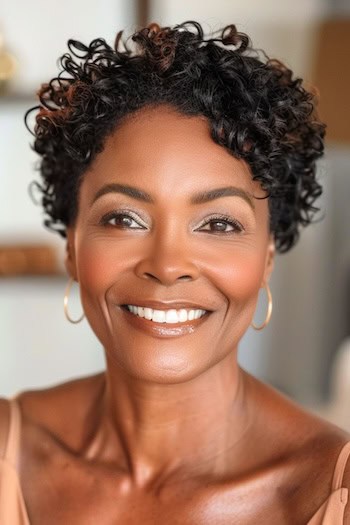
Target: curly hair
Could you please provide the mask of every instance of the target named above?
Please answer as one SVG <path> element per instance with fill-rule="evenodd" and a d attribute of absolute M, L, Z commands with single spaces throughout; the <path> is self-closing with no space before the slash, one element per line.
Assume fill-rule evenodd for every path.
<path fill-rule="evenodd" d="M 68 40 L 69 51 L 60 58 L 61 70 L 57 76 L 38 90 L 40 105 L 27 111 L 26 120 L 30 111 L 37 110 L 34 132 L 34 149 L 41 157 L 39 165 L 42 181 L 34 183 L 41 193 L 41 201 L 46 215 L 44 225 L 66 237 L 66 228 L 76 220 L 79 185 L 85 172 L 96 155 L 103 150 L 106 139 L 128 115 L 148 105 L 168 104 L 183 114 L 191 116 L 205 116 L 209 124 L 212 139 L 238 159 L 244 159 L 250 167 L 254 181 L 258 180 L 267 194 L 270 216 L 270 229 L 274 237 L 277 250 L 281 253 L 288 251 L 299 237 L 300 227 L 309 224 L 318 208 L 313 204 L 323 191 L 316 178 L 316 160 L 323 155 L 325 125 L 318 120 L 316 113 L 316 96 L 302 87 L 302 79 L 293 77 L 292 71 L 279 61 L 268 57 L 264 52 L 252 48 L 249 36 L 236 30 L 235 24 L 226 26 L 217 38 L 205 38 L 202 26 L 193 20 L 170 27 L 161 27 L 155 23 L 134 33 L 126 42 L 122 40 L 123 31 L 118 32 L 113 48 L 100 38 L 93 40 L 88 46 L 76 40 Z M 130 38 L 134 43 L 129 47 Z"/>

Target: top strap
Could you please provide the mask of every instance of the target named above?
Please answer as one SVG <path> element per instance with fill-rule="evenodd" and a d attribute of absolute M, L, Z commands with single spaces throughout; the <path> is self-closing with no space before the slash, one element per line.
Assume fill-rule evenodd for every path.
<path fill-rule="evenodd" d="M 334 491 L 342 487 L 343 478 L 346 465 L 348 459 L 350 455 L 350 441 L 344 445 L 339 454 L 336 465 L 334 471 L 333 479 L 332 484 L 332 490 Z"/>
<path fill-rule="evenodd" d="M 10 419 L 8 435 L 4 458 L 16 468 L 17 468 L 17 464 L 19 445 L 21 425 L 21 417 L 20 408 L 18 402 L 15 398 L 9 399 L 10 411 Z"/>

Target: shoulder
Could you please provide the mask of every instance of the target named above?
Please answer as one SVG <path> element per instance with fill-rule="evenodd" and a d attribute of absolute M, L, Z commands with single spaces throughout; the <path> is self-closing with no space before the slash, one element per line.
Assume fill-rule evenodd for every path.
<path fill-rule="evenodd" d="M 300 438 L 300 443 L 295 449 L 291 456 L 291 461 L 293 466 L 287 479 L 287 487 L 295 487 L 295 497 L 291 493 L 291 500 L 287 503 L 294 502 L 293 508 L 298 508 L 300 515 L 309 520 L 329 498 L 334 490 L 333 483 L 335 470 L 339 456 L 344 447 L 350 440 L 350 435 L 343 430 L 326 421 L 313 416 L 313 414 L 303 413 L 298 422 L 305 432 L 305 439 Z M 346 475 L 343 479 L 342 487 L 350 488 L 350 461 L 348 461 Z M 344 523 L 350 524 L 350 509 L 348 504 L 344 516 Z"/>
<path fill-rule="evenodd" d="M 93 395 L 96 388 L 103 380 L 105 374 L 101 373 L 90 376 L 65 381 L 46 388 L 27 390 L 20 393 L 17 397 L 21 410 L 23 416 L 33 421 L 41 422 L 48 421 L 51 419 L 56 420 L 64 414 L 70 413 L 80 404 L 86 404 L 90 396 Z"/>
<path fill-rule="evenodd" d="M 254 378 L 255 394 L 254 392 L 255 403 L 264 408 L 264 410 L 259 410 L 258 419 L 260 422 L 260 435 L 264 435 L 269 442 L 276 442 L 283 448 L 288 449 L 292 452 L 297 452 L 310 451 L 313 447 L 316 453 L 317 450 L 335 450 L 341 443 L 345 443 L 350 439 L 350 435 L 344 430 L 330 422 L 318 416 L 283 393 L 275 388 Z M 269 425 L 265 426 L 268 420 Z"/>
<path fill-rule="evenodd" d="M 70 438 L 70 434 L 79 432 L 79 428 L 85 418 L 86 414 L 90 407 L 91 401 L 101 389 L 104 379 L 104 373 L 67 381 L 47 388 L 35 390 L 29 390 L 21 392 L 17 397 L 21 412 L 22 428 L 23 436 L 36 435 L 36 431 L 38 430 L 55 438 L 63 443 Z"/>
<path fill-rule="evenodd" d="M 300 457 L 301 461 L 300 466 L 305 475 L 304 494 L 306 498 L 305 505 L 305 509 L 309 505 L 308 500 L 313 502 L 314 507 L 313 512 L 322 506 L 322 505 L 330 496 L 334 490 L 333 485 L 334 475 L 338 460 L 343 449 L 350 440 L 350 434 L 337 426 L 301 408 L 300 415 L 296 418 L 300 427 L 304 429 L 306 438 L 304 443 L 302 444 Z M 346 461 L 344 474 L 341 486 L 350 490 L 350 448 L 349 455 Z M 344 523 L 350 524 L 350 501 L 345 508 L 344 517 Z"/>
<path fill-rule="evenodd" d="M 0 457 L 1 459 L 4 455 L 7 442 L 10 423 L 10 405 L 8 400 L 4 398 L 0 398 Z"/>
<path fill-rule="evenodd" d="M 342 487 L 346 488 L 349 492 L 348 497 L 348 502 L 345 508 L 344 519 L 344 523 L 350 523 L 350 447 L 349 449 L 349 455 L 348 455 L 344 473 Z M 349 441 L 350 443 L 350 439 L 349 437 Z"/>
<path fill-rule="evenodd" d="M 316 433 L 314 438 L 307 442 L 301 458 L 300 468 L 303 473 L 303 478 L 304 482 L 301 497 L 301 502 L 305 509 L 305 514 L 310 520 L 315 514 L 336 490 L 333 484 L 336 469 L 340 455 L 344 447 L 350 440 L 350 436 L 345 432 L 325 422 L 325 424 L 320 426 L 320 431 Z M 348 458 L 345 474 L 339 487 L 350 489 L 350 463 Z M 335 500 L 331 500 L 334 508 L 333 512 L 341 514 L 340 505 L 340 493 L 336 493 Z M 343 524 L 350 524 L 350 509 L 349 502 L 345 508 Z"/>
<path fill-rule="evenodd" d="M 309 410 L 281 394 L 279 397 L 279 403 L 285 407 L 285 413 L 284 428 L 288 430 L 287 442 L 296 444 L 295 450 L 293 444 L 291 449 L 296 451 L 298 456 L 302 458 L 302 462 L 307 463 L 313 468 L 315 473 L 314 477 L 320 480 L 331 473 L 331 481 L 333 478 L 333 474 L 339 455 L 346 443 L 350 442 L 350 435 L 347 431 L 328 421 L 320 417 Z M 310 457 L 310 461 L 306 462 L 306 457 Z M 282 432 L 283 438 L 287 437 Z"/>
<path fill-rule="evenodd" d="M 332 483 L 336 464 L 340 453 L 346 443 L 350 441 L 350 435 L 344 430 L 312 413 L 272 387 L 264 384 L 258 390 L 259 400 L 264 399 L 267 409 L 262 412 L 264 416 L 259 428 L 259 442 L 264 444 L 266 449 L 271 450 L 272 442 L 277 455 L 286 458 L 286 464 L 284 484 L 287 488 L 289 503 L 293 502 L 293 508 L 298 507 L 305 516 L 311 516 L 327 499 L 332 491 Z M 350 459 L 349 457 L 343 481 L 342 487 L 350 488 Z M 350 504 L 349 506 L 349 518 L 345 523 L 350 523 Z"/>

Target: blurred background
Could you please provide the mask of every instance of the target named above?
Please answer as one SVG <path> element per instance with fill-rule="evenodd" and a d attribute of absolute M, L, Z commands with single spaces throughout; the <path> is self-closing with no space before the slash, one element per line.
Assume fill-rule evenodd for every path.
<path fill-rule="evenodd" d="M 80 39 L 86 43 L 96 37 L 103 37 L 112 45 L 117 30 L 124 29 L 126 36 L 149 22 L 170 25 L 193 19 L 201 22 L 208 34 L 232 22 L 251 36 L 254 46 L 283 61 L 309 85 L 316 85 L 320 95 L 320 114 L 329 125 L 325 159 L 319 164 L 319 177 L 324 185 L 319 221 L 305 230 L 298 245 L 288 254 L 278 256 L 271 286 L 274 302 L 272 321 L 263 332 L 248 331 L 240 347 L 239 358 L 242 366 L 304 405 L 350 430 L 350 176 L 350 104 L 349 99 L 350 71 L 350 2 L 346 0 L 297 0 L 279 3 L 274 0 L 218 0 L 211 2 L 196 0 L 105 0 L 88 4 L 82 0 L 32 0 L 28 2 L 17 0 L 3 0 L 0 9 L 0 353 L 0 395 L 11 396 L 24 389 L 45 387 L 72 378 L 90 374 L 104 368 L 103 350 L 85 320 L 77 326 L 68 323 L 63 314 L 63 297 L 67 279 L 63 269 L 64 241 L 43 228 L 41 208 L 33 204 L 28 191 L 29 183 L 36 178 L 36 155 L 30 150 L 31 137 L 23 122 L 24 112 L 36 103 L 35 94 L 39 85 L 57 74 L 57 58 L 65 52 L 68 38 Z M 263 320 L 266 312 L 266 298 L 262 293 L 255 321 Z M 79 297 L 72 297 L 71 314 L 80 315 Z"/>

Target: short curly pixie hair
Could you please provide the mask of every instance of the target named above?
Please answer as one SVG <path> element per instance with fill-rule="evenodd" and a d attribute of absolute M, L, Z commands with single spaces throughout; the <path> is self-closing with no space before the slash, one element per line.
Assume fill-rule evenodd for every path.
<path fill-rule="evenodd" d="M 34 149 L 41 157 L 39 165 L 42 183 L 34 182 L 42 194 L 41 202 L 46 213 L 44 225 L 66 237 L 66 227 L 75 223 L 79 186 L 86 170 L 96 155 L 103 150 L 106 139 L 128 115 L 148 105 L 168 104 L 184 115 L 206 117 L 213 140 L 239 159 L 244 159 L 250 167 L 254 181 L 258 180 L 267 194 L 270 216 L 270 227 L 279 253 L 289 251 L 299 236 L 300 227 L 309 224 L 318 208 L 313 204 L 323 191 L 316 179 L 316 160 L 323 155 L 325 126 L 316 116 L 316 100 L 314 95 L 303 88 L 301 78 L 294 78 L 291 70 L 277 60 L 269 59 L 264 52 L 253 49 L 248 36 L 230 25 L 219 31 L 220 37 L 205 38 L 202 26 L 193 20 L 170 27 L 160 27 L 155 23 L 134 33 L 126 42 L 122 40 L 123 31 L 118 32 L 113 48 L 100 38 L 93 40 L 88 46 L 76 40 L 68 40 L 69 51 L 60 58 L 61 71 L 57 77 L 42 85 L 38 93 L 40 105 L 28 111 L 38 110 L 36 116 Z M 130 38 L 134 43 L 130 49 Z"/>

